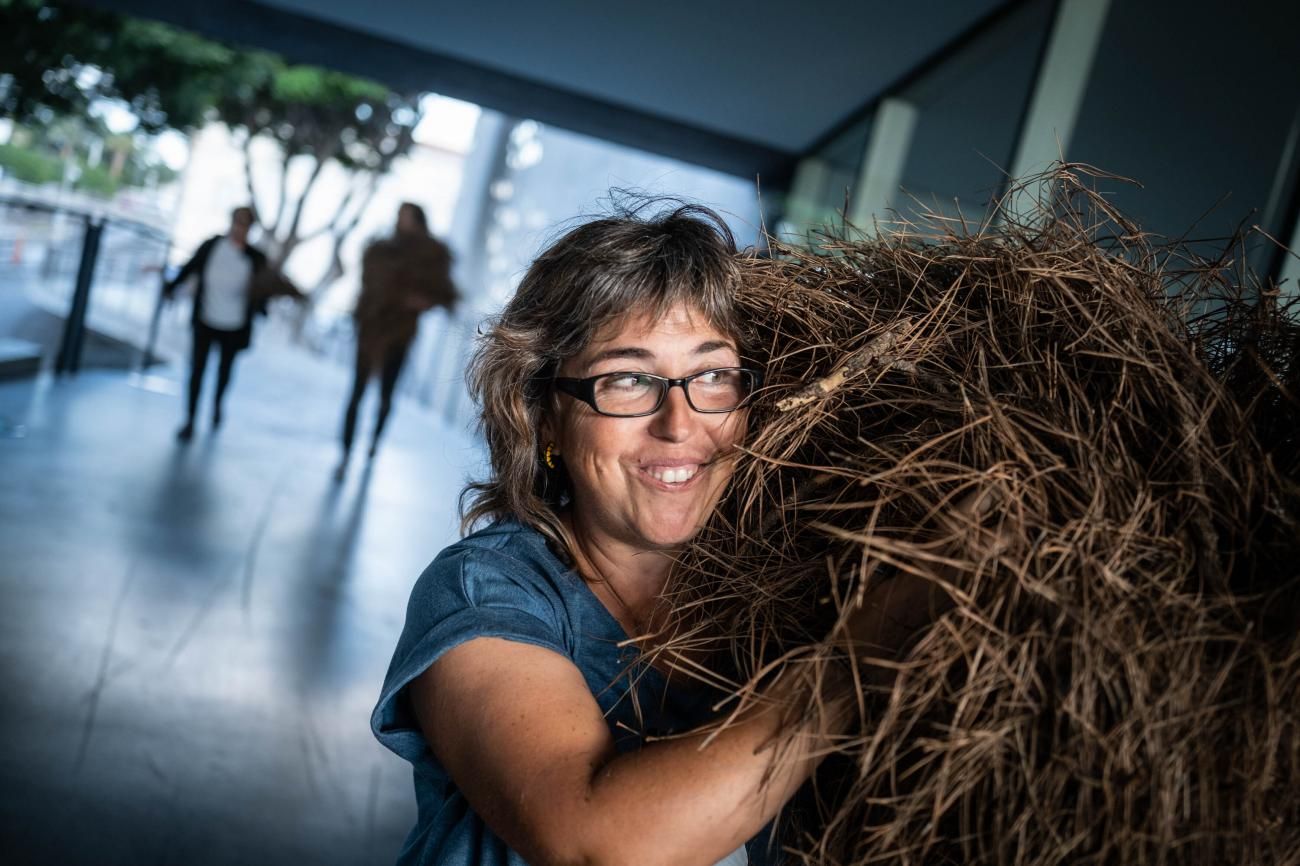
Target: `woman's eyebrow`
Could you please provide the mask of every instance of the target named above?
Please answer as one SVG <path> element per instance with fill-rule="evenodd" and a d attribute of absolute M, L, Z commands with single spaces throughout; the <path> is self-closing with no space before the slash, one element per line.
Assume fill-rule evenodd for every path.
<path fill-rule="evenodd" d="M 586 362 L 588 367 L 606 360 L 624 358 L 629 358 L 641 360 L 652 360 L 656 355 L 647 349 L 639 347 L 615 347 L 601 352 Z"/>
<path fill-rule="evenodd" d="M 722 340 L 711 340 L 700 344 L 694 351 L 694 354 L 704 354 L 725 349 L 729 349 L 734 350 L 734 346 L 730 341 Z"/>

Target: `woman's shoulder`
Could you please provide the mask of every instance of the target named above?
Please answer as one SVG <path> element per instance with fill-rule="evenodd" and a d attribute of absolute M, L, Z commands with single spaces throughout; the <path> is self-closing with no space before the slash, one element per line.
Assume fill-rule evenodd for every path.
<path fill-rule="evenodd" d="M 550 549 L 543 535 L 537 530 L 513 518 L 503 518 L 495 521 L 472 532 L 443 550 L 437 558 L 468 560 L 486 567 L 508 568 L 515 565 L 552 572 L 568 570 Z"/>
<path fill-rule="evenodd" d="M 445 548 L 432 562 L 418 581 L 415 594 L 473 606 L 507 604 L 513 599 L 532 608 L 539 602 L 550 608 L 563 601 L 574 578 L 571 572 L 551 551 L 541 533 L 513 519 L 504 519 L 480 529 Z"/>

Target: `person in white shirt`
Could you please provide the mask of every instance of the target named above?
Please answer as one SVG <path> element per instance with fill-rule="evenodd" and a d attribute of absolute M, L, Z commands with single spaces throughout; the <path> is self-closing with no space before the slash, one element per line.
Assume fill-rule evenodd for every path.
<path fill-rule="evenodd" d="M 229 233 L 207 239 L 164 289 L 165 296 L 171 298 L 181 284 L 191 277 L 196 277 L 197 283 L 192 321 L 193 335 L 192 363 L 188 394 L 186 423 L 176 434 L 181 441 L 189 441 L 193 437 L 196 412 L 207 358 L 214 343 L 221 349 L 212 420 L 214 429 L 220 426 L 222 419 L 222 402 L 231 378 L 235 356 L 250 345 L 254 313 L 265 313 L 266 299 L 253 292 L 254 280 L 266 266 L 266 255 L 247 242 L 249 231 L 254 221 L 254 212 L 250 207 L 240 206 L 233 211 Z"/>

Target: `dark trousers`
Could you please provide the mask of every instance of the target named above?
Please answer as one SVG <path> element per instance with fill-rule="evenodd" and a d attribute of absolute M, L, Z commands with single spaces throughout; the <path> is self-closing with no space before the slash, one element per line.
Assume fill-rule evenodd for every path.
<path fill-rule="evenodd" d="M 343 445 L 345 453 L 349 451 L 353 442 L 359 405 L 369 382 L 375 372 L 379 372 L 381 385 L 379 410 L 372 440 L 372 449 L 378 442 L 391 409 L 393 394 L 408 352 L 409 344 L 401 344 L 392 348 L 383 359 L 380 370 L 376 371 L 358 346 L 354 384 L 345 415 L 343 431 Z"/>
<path fill-rule="evenodd" d="M 214 415 L 219 415 L 225 391 L 231 379 L 235 357 L 242 348 L 242 334 L 238 331 L 230 331 L 212 328 L 200 322 L 196 322 L 193 329 L 192 363 L 187 406 L 187 420 L 191 425 L 195 418 L 203 379 L 208 357 L 214 344 L 220 348 L 217 385 L 214 403 Z"/>

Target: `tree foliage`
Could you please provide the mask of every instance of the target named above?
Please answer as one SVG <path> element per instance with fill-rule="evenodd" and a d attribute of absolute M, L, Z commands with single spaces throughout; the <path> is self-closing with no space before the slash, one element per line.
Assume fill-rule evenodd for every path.
<path fill-rule="evenodd" d="M 0 60 L 0 113 L 18 121 L 47 123 L 56 116 L 85 114 L 96 99 L 117 99 L 128 104 L 146 133 L 167 128 L 185 129 L 200 125 L 213 103 L 215 94 L 227 86 L 231 75 L 239 75 L 238 51 L 166 25 L 135 19 L 100 10 L 45 3 L 34 0 L 0 0 L 0 32 L 6 33 L 7 50 Z"/>
<path fill-rule="evenodd" d="M 88 116 L 97 101 L 111 99 L 128 105 L 145 134 L 169 128 L 188 131 L 210 121 L 225 122 L 245 151 L 248 198 L 257 205 L 259 222 L 272 240 L 274 264 L 281 266 L 304 241 L 322 234 L 334 240 L 329 271 L 319 280 L 322 286 L 339 273 L 338 251 L 347 235 L 355 228 L 381 177 L 397 158 L 409 152 L 419 115 L 419 94 L 399 94 L 380 83 L 318 67 L 292 64 L 270 52 L 230 47 L 160 23 L 135 19 L 110 12 L 36 0 L 0 0 L 0 31 L 7 34 L 8 49 L 0 58 L 0 114 L 31 126 L 46 126 L 61 116 Z M 304 235 L 302 225 L 306 201 L 325 167 L 332 163 L 348 172 L 348 186 L 329 218 Z M 260 138 L 275 142 L 282 158 L 276 190 L 256 190 L 250 149 Z M 290 163 L 308 164 L 306 184 L 290 184 Z"/>

